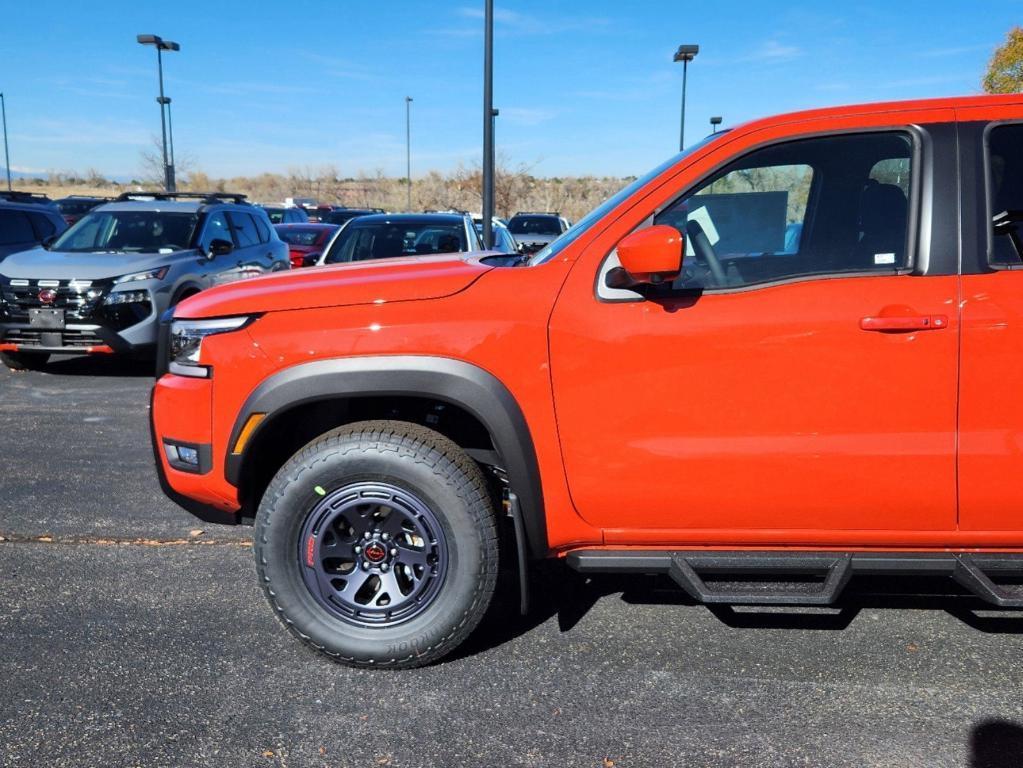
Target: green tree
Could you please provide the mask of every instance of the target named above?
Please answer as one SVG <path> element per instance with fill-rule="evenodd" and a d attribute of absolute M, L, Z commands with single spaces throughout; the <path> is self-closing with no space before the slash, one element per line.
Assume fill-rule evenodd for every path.
<path fill-rule="evenodd" d="M 1017 26 L 1010 30 L 1005 43 L 995 50 L 983 80 L 984 91 L 995 94 L 1023 92 L 1023 28 Z"/>

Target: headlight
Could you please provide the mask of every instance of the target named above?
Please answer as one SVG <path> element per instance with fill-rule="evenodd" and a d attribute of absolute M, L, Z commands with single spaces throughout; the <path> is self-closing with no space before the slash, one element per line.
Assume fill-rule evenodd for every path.
<path fill-rule="evenodd" d="M 102 302 L 106 305 L 117 305 L 124 304 L 145 303 L 150 301 L 149 291 L 142 290 L 138 291 L 115 291 L 107 295 Z"/>
<path fill-rule="evenodd" d="M 148 280 L 162 280 L 166 275 L 170 268 L 166 266 L 158 269 L 144 272 L 130 274 L 119 277 L 113 280 L 114 285 L 130 282 Z"/>
<path fill-rule="evenodd" d="M 205 378 L 209 376 L 210 368 L 200 364 L 202 343 L 206 337 L 238 330 L 248 324 L 253 318 L 247 316 L 203 320 L 173 320 L 171 324 L 169 348 L 169 372 L 179 375 Z"/>

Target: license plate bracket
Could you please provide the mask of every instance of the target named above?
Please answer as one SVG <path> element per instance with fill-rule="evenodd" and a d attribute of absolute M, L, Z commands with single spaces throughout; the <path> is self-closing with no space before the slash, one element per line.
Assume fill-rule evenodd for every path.
<path fill-rule="evenodd" d="M 65 327 L 65 311 L 61 309 L 35 308 L 29 310 L 29 323 L 32 328 L 55 330 L 63 330 Z"/>

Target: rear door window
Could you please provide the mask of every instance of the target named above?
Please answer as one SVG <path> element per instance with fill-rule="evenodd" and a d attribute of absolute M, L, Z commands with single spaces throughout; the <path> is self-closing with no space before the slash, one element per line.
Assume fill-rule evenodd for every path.
<path fill-rule="evenodd" d="M 255 223 L 259 238 L 260 243 L 267 243 L 271 238 L 269 226 L 261 216 L 257 215 L 253 215 L 252 218 Z"/>
<path fill-rule="evenodd" d="M 987 170 L 989 190 L 991 249 L 990 259 L 993 264 L 1004 265 L 1023 265 L 1023 124 L 993 126 L 988 135 L 988 166 Z"/>
<path fill-rule="evenodd" d="M 231 223 L 237 242 L 239 248 L 244 248 L 257 245 L 260 241 L 258 231 L 252 217 L 246 213 L 234 211 L 229 211 L 227 214 Z"/>

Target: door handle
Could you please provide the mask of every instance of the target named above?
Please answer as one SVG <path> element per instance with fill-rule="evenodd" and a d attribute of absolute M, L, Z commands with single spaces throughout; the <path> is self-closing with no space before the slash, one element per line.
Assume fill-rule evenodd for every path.
<path fill-rule="evenodd" d="M 944 315 L 910 315 L 906 316 L 870 316 L 861 318 L 860 325 L 862 330 L 879 332 L 892 331 L 915 331 L 940 330 L 948 327 L 948 317 Z"/>

